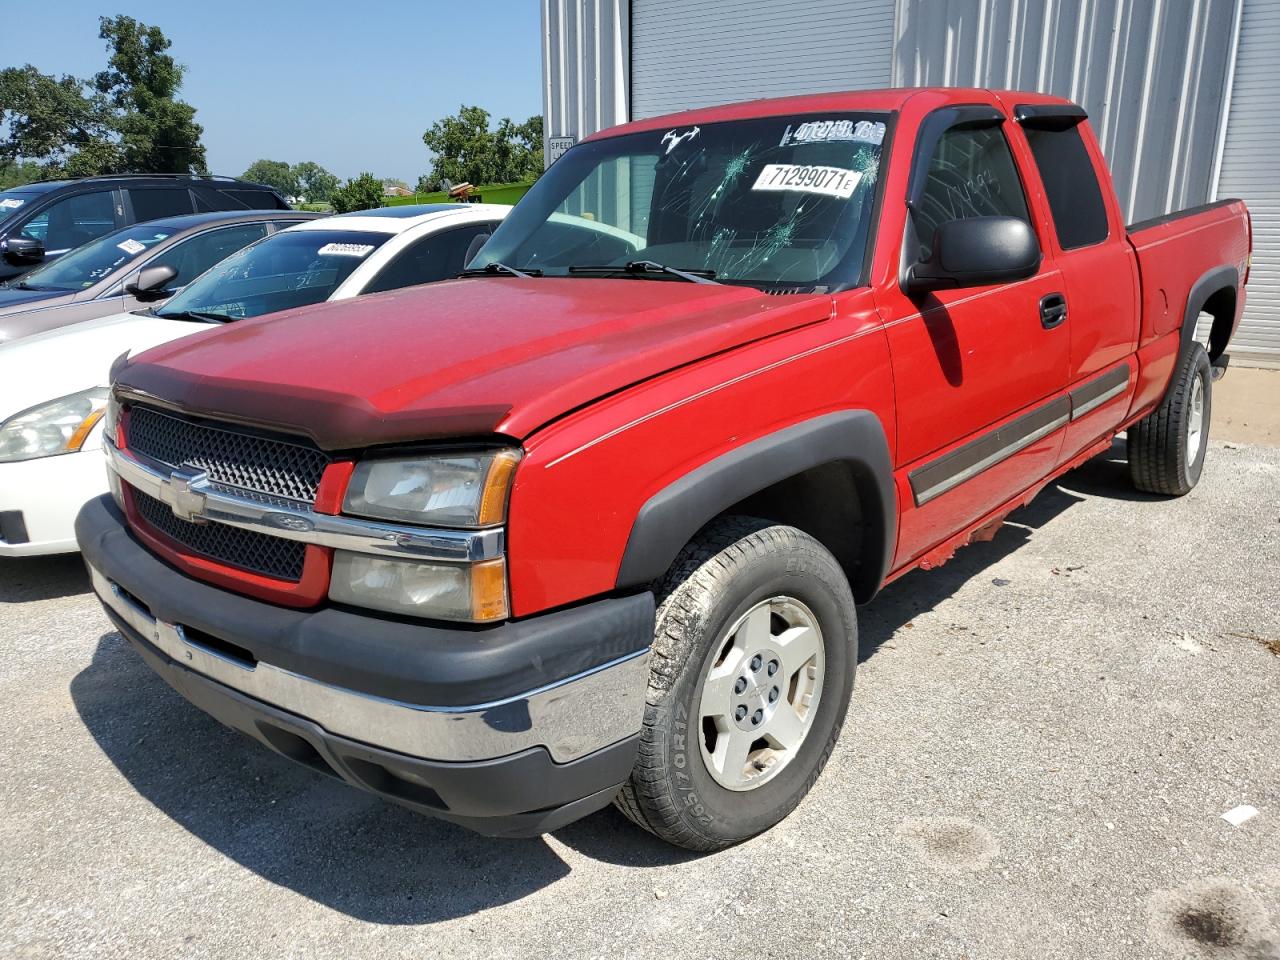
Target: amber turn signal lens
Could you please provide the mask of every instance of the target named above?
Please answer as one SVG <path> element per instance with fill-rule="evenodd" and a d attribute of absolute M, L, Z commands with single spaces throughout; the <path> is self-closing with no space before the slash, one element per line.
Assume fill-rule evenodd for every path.
<path fill-rule="evenodd" d="M 515 450 L 503 450 L 494 456 L 487 475 L 479 512 L 478 523 L 482 526 L 501 523 L 505 518 L 508 499 L 514 473 L 520 457 L 519 452 Z"/>
<path fill-rule="evenodd" d="M 505 560 L 501 558 L 475 564 L 471 568 L 472 619 L 476 621 L 488 621 L 507 618 L 509 612 L 508 608 Z"/>

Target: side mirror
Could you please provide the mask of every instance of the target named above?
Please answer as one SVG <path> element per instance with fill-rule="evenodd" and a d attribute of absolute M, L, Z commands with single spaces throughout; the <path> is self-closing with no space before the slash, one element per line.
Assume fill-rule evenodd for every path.
<path fill-rule="evenodd" d="M 911 266 L 907 274 L 907 290 L 917 292 L 941 288 L 973 286 L 1016 281 L 1034 275 L 1039 268 L 1041 253 L 1035 234 L 1027 223 L 1015 217 L 991 216 L 945 221 L 937 226 L 929 259 Z"/>
<path fill-rule="evenodd" d="M 3 244 L 4 257 L 10 264 L 25 266 L 39 263 L 44 259 L 45 253 L 44 245 L 39 239 L 22 236 L 8 238 Z"/>
<path fill-rule="evenodd" d="M 125 292 L 141 300 L 153 300 L 163 298 L 169 294 L 164 288 L 177 277 L 177 271 L 172 265 L 153 265 L 144 267 L 140 270 L 136 278 L 125 286 Z"/>

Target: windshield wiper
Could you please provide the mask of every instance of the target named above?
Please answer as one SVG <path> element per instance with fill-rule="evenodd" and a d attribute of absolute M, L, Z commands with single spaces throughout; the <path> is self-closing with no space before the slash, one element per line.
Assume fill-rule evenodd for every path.
<path fill-rule="evenodd" d="M 568 268 L 570 273 L 616 274 L 620 273 L 640 277 L 656 274 L 675 276 L 688 282 L 703 284 L 720 284 L 715 278 L 716 274 L 714 270 L 704 269 L 692 269 L 686 270 L 673 267 L 651 260 L 637 260 L 628 262 L 623 265 L 573 265 Z"/>
<path fill-rule="evenodd" d="M 540 277 L 544 274 L 541 269 L 531 268 L 524 271 L 499 262 L 494 261 L 480 267 L 464 269 L 459 276 L 463 277 L 486 276 L 491 276 L 503 274 L 523 278 Z"/>
<path fill-rule="evenodd" d="M 223 324 L 229 322 L 234 318 L 224 314 L 195 311 L 178 311 L 171 313 L 156 313 L 152 315 L 162 319 L 191 320 L 202 322 Z"/>
<path fill-rule="evenodd" d="M 29 291 L 47 291 L 53 288 L 43 287 L 32 285 L 20 279 L 14 286 L 18 289 Z"/>

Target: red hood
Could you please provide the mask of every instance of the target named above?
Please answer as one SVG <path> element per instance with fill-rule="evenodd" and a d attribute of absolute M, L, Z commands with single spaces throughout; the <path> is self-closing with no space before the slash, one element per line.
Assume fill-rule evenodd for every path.
<path fill-rule="evenodd" d="M 116 371 L 116 383 L 192 412 L 303 433 L 330 450 L 423 439 L 499 433 L 522 439 L 549 421 L 585 403 L 690 362 L 780 332 L 828 318 L 832 301 L 824 296 L 768 296 L 750 288 L 640 280 L 483 278 L 451 281 L 420 288 L 319 305 L 240 322 L 150 350 Z"/>

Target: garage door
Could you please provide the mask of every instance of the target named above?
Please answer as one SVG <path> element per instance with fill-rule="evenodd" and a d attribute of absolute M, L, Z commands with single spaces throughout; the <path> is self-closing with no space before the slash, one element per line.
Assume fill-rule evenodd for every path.
<path fill-rule="evenodd" d="M 1230 349 L 1234 358 L 1250 357 L 1280 363 L 1280 125 L 1276 116 L 1276 88 L 1280 78 L 1280 5 L 1271 0 L 1245 0 L 1218 196 L 1244 198 L 1251 211 L 1254 233 L 1253 265 L 1247 290 L 1246 313 Z"/>
<path fill-rule="evenodd" d="M 802 5 L 774 0 L 721 0 L 715 3 L 690 3 L 685 0 L 632 0 L 631 95 L 633 120 L 703 106 L 759 98 L 889 86 L 894 35 L 894 0 L 810 0 Z"/>

